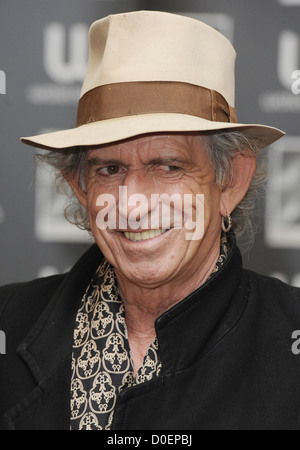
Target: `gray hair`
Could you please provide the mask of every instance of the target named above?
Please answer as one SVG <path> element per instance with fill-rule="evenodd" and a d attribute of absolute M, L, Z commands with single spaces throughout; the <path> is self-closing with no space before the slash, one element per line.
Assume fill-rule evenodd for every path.
<path fill-rule="evenodd" d="M 267 153 L 259 140 L 240 131 L 216 131 L 197 133 L 203 143 L 203 137 L 210 163 L 215 174 L 215 183 L 221 187 L 225 187 L 233 174 L 232 160 L 236 154 L 255 157 L 257 162 L 257 168 L 247 194 L 232 213 L 233 230 L 239 238 L 242 234 L 244 238 L 244 246 L 248 248 L 253 241 L 254 235 L 258 228 L 257 207 L 257 200 L 264 187 L 268 172 L 267 167 Z M 87 147 L 79 147 L 70 149 L 45 151 L 36 155 L 37 161 L 47 165 L 54 169 L 58 191 L 67 195 L 68 199 L 64 212 L 67 220 L 81 229 L 91 232 L 87 211 L 81 205 L 69 187 L 66 178 L 78 175 L 79 185 L 85 191 L 84 175 L 87 152 Z"/>
<path fill-rule="evenodd" d="M 268 154 L 267 149 L 261 140 L 246 134 L 240 131 L 233 131 L 227 132 L 221 131 L 219 132 L 206 132 L 206 147 L 208 156 L 215 175 L 215 181 L 221 188 L 226 186 L 228 182 L 233 175 L 233 169 L 232 162 L 235 155 L 240 154 L 246 156 L 255 158 L 257 167 L 254 176 L 247 192 L 243 199 L 237 206 L 231 215 L 233 224 L 232 228 L 237 237 L 243 237 L 243 243 L 241 243 L 245 250 L 249 249 L 253 242 L 255 233 L 259 230 L 258 202 L 263 196 L 268 176 Z"/>

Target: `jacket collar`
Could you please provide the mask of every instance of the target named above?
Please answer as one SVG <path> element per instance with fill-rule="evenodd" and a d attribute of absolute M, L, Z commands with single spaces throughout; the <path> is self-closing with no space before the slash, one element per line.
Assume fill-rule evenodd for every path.
<path fill-rule="evenodd" d="M 38 383 L 51 374 L 64 358 L 68 356 L 72 348 L 73 331 L 77 312 L 81 300 L 100 262 L 103 257 L 97 246 L 93 245 L 81 258 L 68 274 L 52 299 L 50 303 L 34 327 L 18 349 L 19 354 L 27 363 Z"/>
<path fill-rule="evenodd" d="M 49 429 L 68 429 L 70 417 L 70 386 L 67 380 L 71 380 L 71 357 L 75 319 L 80 302 L 89 283 L 103 257 L 97 246 L 93 245 L 81 258 L 66 276 L 45 310 L 28 335 L 16 351 L 26 364 L 36 382 L 36 387 L 30 395 L 22 400 L 18 405 L 6 414 L 4 420 L 8 429 Z M 43 407 L 47 403 L 47 408 Z"/>
<path fill-rule="evenodd" d="M 239 287 L 243 278 L 242 259 L 240 252 L 236 245 L 234 236 L 230 235 L 230 248 L 228 256 L 220 271 L 216 273 L 202 286 L 156 320 L 156 329 L 159 345 L 163 374 L 168 375 L 185 369 L 193 365 L 213 348 L 236 324 L 242 316 L 246 308 L 248 300 L 247 295 L 239 296 Z"/>

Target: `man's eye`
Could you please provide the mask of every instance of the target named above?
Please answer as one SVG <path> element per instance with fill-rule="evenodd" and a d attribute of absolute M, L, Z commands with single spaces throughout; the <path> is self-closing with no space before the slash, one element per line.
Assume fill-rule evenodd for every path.
<path fill-rule="evenodd" d="M 164 164 L 159 164 L 155 166 L 155 170 L 163 176 L 167 176 L 172 174 L 176 175 L 175 174 L 179 175 L 182 170 L 183 169 L 179 167 L 174 165 Z"/>
<path fill-rule="evenodd" d="M 121 167 L 117 165 L 113 165 L 105 167 L 98 169 L 98 173 L 102 175 L 114 175 L 120 173 Z"/>
<path fill-rule="evenodd" d="M 115 174 L 119 173 L 120 169 L 120 167 L 116 165 L 112 165 L 114 166 L 108 166 L 107 169 L 108 174 L 112 175 Z"/>
<path fill-rule="evenodd" d="M 161 167 L 167 172 L 177 172 L 181 170 L 180 167 L 172 165 L 165 165 Z"/>

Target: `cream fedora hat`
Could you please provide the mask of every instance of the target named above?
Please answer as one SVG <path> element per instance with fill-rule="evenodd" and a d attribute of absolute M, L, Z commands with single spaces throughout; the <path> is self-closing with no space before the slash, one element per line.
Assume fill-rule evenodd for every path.
<path fill-rule="evenodd" d="M 79 102 L 76 128 L 72 129 L 20 139 L 25 143 L 36 147 L 53 150 L 82 146 L 97 146 L 148 133 L 163 132 L 183 132 L 221 130 L 243 130 L 249 135 L 259 138 L 264 146 L 269 145 L 285 134 L 276 128 L 255 124 L 238 124 L 235 106 L 235 81 L 234 70 L 236 54 L 230 42 L 216 30 L 197 20 L 174 14 L 152 11 L 139 11 L 109 16 L 95 22 L 90 29 L 90 49 L 88 66 Z"/>

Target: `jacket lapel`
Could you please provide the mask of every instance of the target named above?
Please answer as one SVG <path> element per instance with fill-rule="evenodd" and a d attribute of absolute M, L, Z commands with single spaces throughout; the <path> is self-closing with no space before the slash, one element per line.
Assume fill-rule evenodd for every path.
<path fill-rule="evenodd" d="M 46 309 L 26 338 L 18 348 L 18 354 L 24 360 L 36 383 L 36 388 L 14 408 L 5 414 L 5 422 L 8 429 L 27 430 L 33 429 L 52 430 L 69 429 L 70 417 L 70 387 L 72 364 L 73 333 L 76 316 L 80 302 L 103 256 L 95 244 L 82 257 L 66 277 L 48 305 Z"/>

